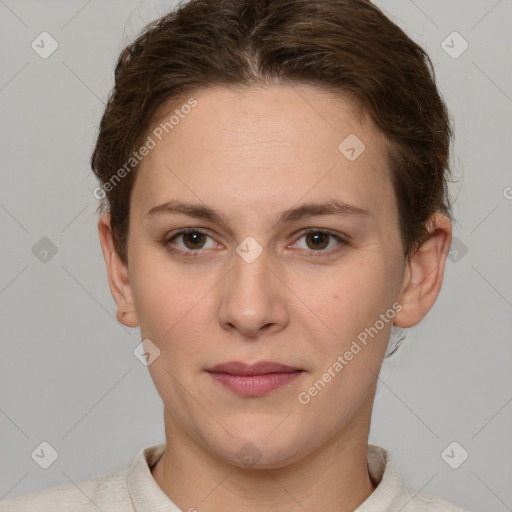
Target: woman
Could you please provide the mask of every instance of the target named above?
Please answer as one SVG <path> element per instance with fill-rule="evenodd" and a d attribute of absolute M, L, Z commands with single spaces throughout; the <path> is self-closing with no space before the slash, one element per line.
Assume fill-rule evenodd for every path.
<path fill-rule="evenodd" d="M 341 512 L 462 511 L 457 506 L 402 484 L 389 451 L 367 443 L 376 383 L 393 327 L 416 326 L 432 307 L 440 291 L 451 235 L 450 206 L 446 190 L 451 132 L 447 110 L 437 90 L 428 55 L 367 0 L 241 0 L 193 0 L 153 23 L 120 54 L 115 84 L 104 114 L 91 164 L 102 185 L 94 193 L 101 201 L 99 234 L 118 320 L 127 327 L 141 327 L 141 354 L 164 404 L 166 443 L 142 449 L 130 469 L 81 482 L 40 491 L 4 503 L 5 512 L 28 510 L 286 511 L 335 509 Z"/>

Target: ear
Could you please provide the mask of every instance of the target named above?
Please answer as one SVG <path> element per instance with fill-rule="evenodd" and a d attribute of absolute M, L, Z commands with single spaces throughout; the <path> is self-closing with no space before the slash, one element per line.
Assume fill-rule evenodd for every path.
<path fill-rule="evenodd" d="M 450 220 L 444 215 L 436 212 L 427 223 L 428 237 L 409 259 L 405 271 L 404 283 L 399 298 L 399 302 L 402 306 L 402 310 L 397 313 L 394 320 L 394 324 L 400 327 L 407 328 L 416 325 L 428 312 L 432 307 L 439 294 L 443 279 L 445 264 L 452 238 L 452 228 Z"/>
<path fill-rule="evenodd" d="M 101 246 L 106 265 L 110 289 L 113 297 L 117 305 L 117 311 L 116 316 L 119 322 L 128 327 L 136 327 L 139 325 L 134 306 L 132 290 L 129 280 L 127 265 L 120 258 L 114 244 L 114 239 L 111 227 L 109 214 L 105 213 L 100 216 L 98 224 L 98 229 Z"/>

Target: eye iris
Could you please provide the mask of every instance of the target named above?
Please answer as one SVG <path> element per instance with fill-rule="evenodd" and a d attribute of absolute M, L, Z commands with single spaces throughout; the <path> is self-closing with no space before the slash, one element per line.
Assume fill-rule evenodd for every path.
<path fill-rule="evenodd" d="M 196 249 L 201 248 L 204 244 L 204 240 L 205 234 L 198 232 L 192 232 L 183 234 L 183 240 L 185 245 L 190 249 Z"/>
<path fill-rule="evenodd" d="M 325 248 L 328 244 L 329 239 L 329 235 L 325 233 L 310 233 L 306 235 L 306 240 L 309 248 L 314 250 L 321 249 Z M 313 241 L 313 247 L 310 246 L 309 241 Z"/>

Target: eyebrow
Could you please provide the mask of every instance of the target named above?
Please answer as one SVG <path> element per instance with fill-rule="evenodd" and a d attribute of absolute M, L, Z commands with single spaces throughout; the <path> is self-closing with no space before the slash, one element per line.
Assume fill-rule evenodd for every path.
<path fill-rule="evenodd" d="M 358 215 L 368 217 L 372 216 L 371 211 L 344 202 L 339 200 L 330 200 L 330 201 L 319 203 L 308 203 L 283 211 L 279 216 L 276 223 L 277 225 L 300 220 L 309 217 L 327 215 L 333 215 L 345 217 Z M 154 207 L 149 210 L 145 216 L 147 219 L 162 214 L 172 215 L 173 214 L 180 214 L 209 221 L 213 223 L 229 224 L 227 218 L 217 210 L 204 205 L 188 203 L 173 200 L 168 202 Z"/>

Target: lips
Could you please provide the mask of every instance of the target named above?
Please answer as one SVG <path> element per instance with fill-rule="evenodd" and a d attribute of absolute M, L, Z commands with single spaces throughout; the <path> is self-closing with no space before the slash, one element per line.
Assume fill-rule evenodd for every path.
<path fill-rule="evenodd" d="M 300 371 L 300 369 L 291 367 L 283 364 L 272 362 L 267 362 L 265 361 L 249 365 L 245 363 L 233 361 L 233 362 L 222 363 L 217 365 L 208 371 L 216 373 L 226 373 L 236 375 L 261 375 L 273 373 L 290 373 Z"/>
<path fill-rule="evenodd" d="M 239 395 L 244 396 L 263 396 L 285 385 L 293 382 L 303 373 L 302 369 L 292 367 L 280 363 L 263 361 L 251 365 L 241 362 L 233 361 L 216 365 L 207 371 L 217 382 Z"/>

